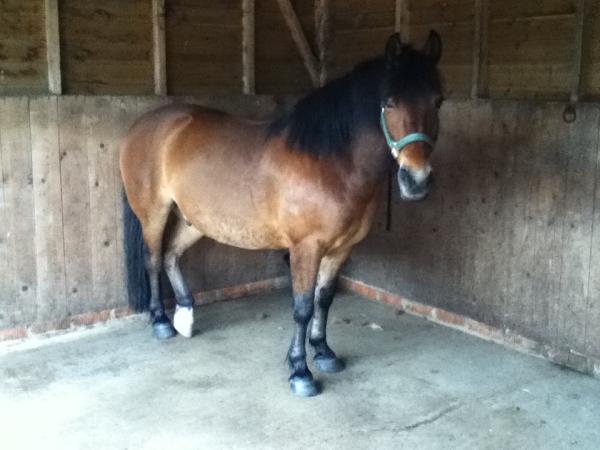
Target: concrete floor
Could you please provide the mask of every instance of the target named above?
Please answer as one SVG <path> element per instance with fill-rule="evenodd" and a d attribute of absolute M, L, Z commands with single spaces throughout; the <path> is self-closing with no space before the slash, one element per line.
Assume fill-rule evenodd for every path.
<path fill-rule="evenodd" d="M 189 341 L 180 337 L 164 342 L 154 342 L 144 320 L 138 317 L 68 335 L 0 347 L 0 446 L 4 449 L 187 449 L 288 448 L 393 449 L 519 449 L 600 448 L 600 381 L 408 315 L 397 315 L 392 308 L 342 294 L 333 305 L 330 341 L 334 349 L 347 360 L 348 368 L 338 375 L 316 375 L 323 383 L 323 394 L 309 399 L 293 397 L 287 386 L 284 359 L 291 331 L 290 302 L 286 294 L 280 293 L 198 308 L 199 334 Z"/>

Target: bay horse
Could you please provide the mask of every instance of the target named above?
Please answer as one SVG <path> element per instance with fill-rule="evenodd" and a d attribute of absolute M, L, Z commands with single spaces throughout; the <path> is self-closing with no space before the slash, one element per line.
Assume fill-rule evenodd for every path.
<path fill-rule="evenodd" d="M 287 357 L 291 371 L 289 382 L 295 395 L 314 396 L 320 391 L 308 367 L 306 357 L 306 335 L 315 352 L 314 364 L 319 371 L 334 373 L 343 369 L 343 364 L 326 342 L 326 325 L 338 274 L 354 246 L 367 235 L 392 162 L 398 163 L 398 183 L 403 200 L 423 200 L 429 189 L 431 168 L 428 160 L 438 134 L 438 111 L 443 97 L 438 66 L 441 54 L 441 38 L 432 30 L 422 50 L 402 43 L 398 34 L 391 35 L 381 56 L 359 64 L 348 74 L 324 85 L 299 100 L 291 110 L 269 122 L 252 122 L 215 110 L 187 104 L 171 104 L 146 113 L 136 121 L 122 142 L 120 165 L 126 195 L 125 234 L 130 304 L 138 310 L 149 309 L 155 338 L 164 339 L 179 333 L 191 338 L 194 300 L 180 272 L 179 259 L 183 252 L 202 237 L 246 249 L 288 249 L 292 276 L 294 333 Z M 159 273 L 163 264 L 176 296 L 176 309 L 172 326 L 160 298 Z"/>

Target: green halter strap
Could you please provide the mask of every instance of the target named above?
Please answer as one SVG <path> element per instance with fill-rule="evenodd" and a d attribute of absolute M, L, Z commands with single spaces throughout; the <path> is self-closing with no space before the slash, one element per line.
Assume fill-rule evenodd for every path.
<path fill-rule="evenodd" d="M 393 140 L 386 123 L 385 110 L 382 106 L 381 111 L 381 127 L 387 143 L 391 150 L 393 157 L 397 159 L 402 149 L 414 142 L 424 142 L 432 147 L 434 146 L 434 142 L 429 136 L 424 133 L 418 132 L 412 133 L 398 140 Z"/>

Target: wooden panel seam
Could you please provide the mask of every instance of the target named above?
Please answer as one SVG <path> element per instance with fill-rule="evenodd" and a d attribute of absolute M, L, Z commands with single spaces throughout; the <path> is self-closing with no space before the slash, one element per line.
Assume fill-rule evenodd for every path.
<path fill-rule="evenodd" d="M 152 47 L 154 74 L 154 91 L 156 95 L 167 95 L 167 89 L 166 54 L 165 31 L 165 0 L 152 0 L 152 28 L 153 38 Z"/>
<path fill-rule="evenodd" d="M 58 9 L 58 0 L 45 0 L 45 17 L 46 39 L 47 68 L 48 74 L 48 89 L 51 94 L 61 95 L 62 91 L 61 66 L 60 43 L 59 18 Z"/>

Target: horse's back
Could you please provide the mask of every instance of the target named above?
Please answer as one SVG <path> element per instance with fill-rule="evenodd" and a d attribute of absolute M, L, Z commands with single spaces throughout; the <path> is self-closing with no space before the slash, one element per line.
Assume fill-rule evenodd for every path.
<path fill-rule="evenodd" d="M 135 203 L 136 199 L 144 197 L 143 201 L 153 201 L 157 196 L 166 195 L 169 181 L 177 177 L 178 166 L 187 164 L 186 160 L 195 157 L 191 154 L 210 149 L 210 145 L 189 145 L 189 134 L 194 134 L 197 142 L 208 144 L 211 136 L 215 136 L 215 130 L 233 118 L 224 112 L 190 104 L 168 104 L 145 113 L 137 119 L 126 135 L 121 146 L 120 163 L 122 176 L 129 199 Z"/>

